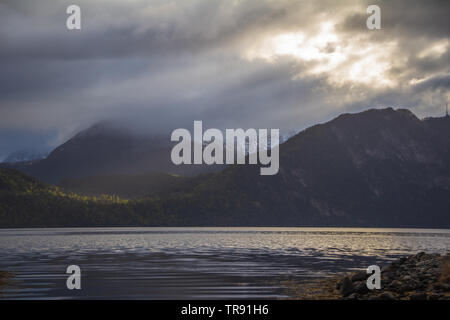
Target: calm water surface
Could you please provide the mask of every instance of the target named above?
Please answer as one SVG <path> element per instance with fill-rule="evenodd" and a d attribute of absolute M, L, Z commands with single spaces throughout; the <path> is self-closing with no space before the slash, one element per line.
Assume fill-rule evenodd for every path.
<path fill-rule="evenodd" d="M 9 285 L 0 289 L 0 298 L 27 299 L 58 299 L 62 298 L 109 299 L 268 299 L 293 297 L 292 287 L 315 278 L 324 277 L 350 270 L 363 269 L 372 264 L 383 264 L 400 256 L 416 253 L 420 251 L 447 253 L 450 247 L 450 230 L 400 229 L 289 228 L 74 228 L 70 229 L 16 229 L 0 230 L 0 270 L 12 272 L 14 276 Z M 66 286 L 66 267 L 73 264 L 78 265 L 82 272 L 82 290 L 68 290 Z"/>

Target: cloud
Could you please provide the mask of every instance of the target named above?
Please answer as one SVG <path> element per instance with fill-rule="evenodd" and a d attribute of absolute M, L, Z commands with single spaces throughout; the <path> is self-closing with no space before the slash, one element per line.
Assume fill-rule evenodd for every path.
<path fill-rule="evenodd" d="M 5 133 L 0 136 L 1 154 L 24 148 L 33 135 L 39 135 L 45 143 L 59 143 L 80 129 L 100 120 L 113 118 L 133 125 L 135 129 L 150 132 L 167 132 L 174 128 L 191 126 L 193 120 L 203 120 L 206 126 L 222 128 L 231 127 L 280 128 L 284 130 L 300 129 L 312 124 L 326 120 L 342 112 L 356 111 L 371 107 L 396 106 L 409 107 L 420 116 L 442 114 L 440 109 L 449 96 L 448 79 L 450 75 L 448 1 L 376 1 L 382 11 L 382 30 L 368 31 L 365 24 L 368 1 L 348 0 L 344 1 L 234 0 L 129 0 L 77 0 L 82 10 L 82 31 L 69 31 L 65 29 L 66 8 L 73 1 L 35 0 L 2 0 L 0 5 L 0 129 Z M 11 143 L 14 132 L 26 132 Z M 49 139 L 49 132 L 59 139 Z"/>

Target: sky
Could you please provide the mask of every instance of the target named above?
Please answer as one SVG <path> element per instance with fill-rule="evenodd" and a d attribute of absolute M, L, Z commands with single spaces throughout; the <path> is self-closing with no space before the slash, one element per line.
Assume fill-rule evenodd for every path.
<path fill-rule="evenodd" d="M 14 151 L 32 148 L 49 150 L 68 139 L 77 132 L 99 121 L 108 120 L 120 122 L 140 132 L 153 133 L 169 132 L 180 127 L 192 130 L 193 120 L 202 120 L 205 128 L 279 128 L 282 132 L 297 131 L 314 124 L 327 121 L 342 113 L 382 107 L 408 108 L 419 117 L 441 116 L 450 97 L 450 1 L 442 0 L 342 0 L 338 1 L 252 0 L 0 0 L 0 160 Z M 81 8 L 81 30 L 67 30 L 66 25 L 66 8 L 73 3 Z M 369 30 L 366 25 L 367 7 L 374 4 L 381 8 L 381 30 Z"/>

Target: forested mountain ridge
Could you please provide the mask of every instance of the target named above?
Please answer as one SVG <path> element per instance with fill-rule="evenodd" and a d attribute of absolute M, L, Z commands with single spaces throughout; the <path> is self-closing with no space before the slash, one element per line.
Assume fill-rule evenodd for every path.
<path fill-rule="evenodd" d="M 145 200 L 145 207 L 137 203 L 111 196 L 92 197 L 82 196 L 71 193 L 66 193 L 56 187 L 44 184 L 29 176 L 16 170 L 0 168 L 0 228 L 29 227 L 84 227 L 107 226 L 138 226 L 143 225 L 156 226 L 177 223 L 176 219 L 170 215 L 162 216 L 155 202 L 151 199 Z"/>
<path fill-rule="evenodd" d="M 2 189 L 2 195 L 9 194 L 9 211 L 5 214 L 2 197 L 0 209 L 0 226 L 5 226 L 4 221 L 17 214 L 14 226 L 99 226 L 137 225 L 146 226 L 313 226 L 415 227 L 450 228 L 450 117 L 421 120 L 408 110 L 389 109 L 374 109 L 355 114 L 344 114 L 326 123 L 310 127 L 280 145 L 280 169 L 278 174 L 273 176 L 260 176 L 258 165 L 232 165 L 219 172 L 188 178 L 181 184 L 173 183 L 160 192 L 153 190 L 150 196 L 142 199 L 126 200 L 114 197 L 106 201 L 88 197 L 80 203 L 76 196 L 59 195 L 56 199 L 37 189 L 27 198 L 15 198 L 17 193 L 12 184 Z M 56 216 L 70 215 L 70 219 L 53 219 L 48 210 Z M 32 211 L 24 207 L 30 200 L 34 205 Z M 40 196 L 47 200 L 41 208 L 38 204 Z M 39 218 L 47 206 L 46 220 Z M 29 178 L 17 177 L 22 183 Z M 66 206 L 59 205 L 61 198 Z M 33 198 L 37 191 L 40 195 Z M 76 209 L 68 209 L 73 205 Z"/>

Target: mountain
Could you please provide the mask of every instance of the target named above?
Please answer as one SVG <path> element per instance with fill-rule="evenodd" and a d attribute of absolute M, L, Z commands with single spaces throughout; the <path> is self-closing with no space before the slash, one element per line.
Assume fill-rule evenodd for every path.
<path fill-rule="evenodd" d="M 201 226 L 313 226 L 358 227 L 411 227 L 450 228 L 450 117 L 421 120 L 408 110 L 374 109 L 354 114 L 344 114 L 326 123 L 313 126 L 299 133 L 280 145 L 280 169 L 277 175 L 261 177 L 258 165 L 232 165 L 219 172 L 188 178 L 181 183 L 166 184 L 163 190 L 152 189 L 150 197 L 128 201 L 117 199 L 111 205 L 111 220 L 105 208 L 89 200 L 87 206 L 91 215 L 103 217 L 92 225 L 128 225 L 132 223 L 140 225 Z M 31 210 L 24 199 L 7 201 L 9 210 L 17 213 L 18 221 L 30 227 L 29 221 L 19 218 L 24 214 L 32 216 L 36 222 L 43 211 L 34 205 Z M 70 209 L 70 217 L 59 226 L 77 226 L 77 212 Z M 56 216 L 65 215 L 64 209 L 47 200 L 46 207 L 54 210 Z M 10 219 L 10 213 L 5 214 L 0 211 L 0 227 L 3 219 Z M 90 221 L 84 212 L 81 216 L 84 226 Z M 4 191 L 14 199 L 16 191 Z"/>
<path fill-rule="evenodd" d="M 164 173 L 143 173 L 145 174 L 129 175 L 122 174 L 120 175 L 94 176 L 69 179 L 64 179 L 57 185 L 64 191 L 87 196 L 93 196 L 110 195 L 125 199 L 136 199 L 162 195 L 169 193 L 188 191 L 196 181 L 201 181 L 202 176 L 196 177 L 186 177 Z"/>
<path fill-rule="evenodd" d="M 149 136 L 136 134 L 131 131 L 108 122 L 100 122 L 77 134 L 72 138 L 52 151 L 45 159 L 29 163 L 9 164 L 3 164 L 2 166 L 19 170 L 46 182 L 57 183 L 64 179 L 104 175 L 125 174 L 135 174 L 151 172 L 162 172 L 183 175 L 193 175 L 221 169 L 221 166 L 192 165 L 175 166 L 170 159 L 172 144 L 169 136 Z"/>
<path fill-rule="evenodd" d="M 149 199 L 139 203 L 108 196 L 96 197 L 87 197 L 64 192 L 59 188 L 45 184 L 30 176 L 13 169 L 0 168 L 0 228 L 33 227 L 73 227 L 118 226 L 159 226 L 181 224 L 178 220 L 169 214 L 164 214 L 156 201 Z"/>
<path fill-rule="evenodd" d="M 198 207 L 192 211 L 206 224 L 217 223 L 217 217 L 228 224 L 238 221 L 247 225 L 318 226 L 423 226 L 450 227 L 450 117 L 420 120 L 411 111 L 389 109 L 371 110 L 355 114 L 344 114 L 329 122 L 306 129 L 280 146 L 280 170 L 276 176 L 259 176 L 259 168 L 250 165 L 232 166 L 215 176 L 201 191 L 201 197 L 215 199 L 214 194 L 228 193 L 228 198 L 240 199 L 239 203 L 225 210 L 218 200 L 203 212 Z M 211 215 L 211 210 L 217 214 Z"/>
<path fill-rule="evenodd" d="M 26 162 L 40 160 L 45 158 L 48 154 L 48 152 L 46 152 L 35 150 L 28 149 L 24 150 L 21 150 L 13 152 L 7 156 L 4 160 L 4 162 L 9 163 Z"/>

